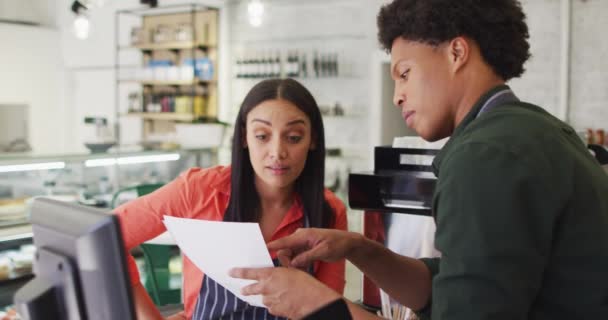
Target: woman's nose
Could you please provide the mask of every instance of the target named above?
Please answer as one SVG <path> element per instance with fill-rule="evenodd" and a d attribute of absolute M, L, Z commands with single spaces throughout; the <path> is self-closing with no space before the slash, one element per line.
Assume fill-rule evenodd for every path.
<path fill-rule="evenodd" d="M 285 143 L 279 139 L 276 139 L 279 141 L 274 141 L 273 145 L 272 143 L 271 156 L 273 158 L 284 159 L 287 155 L 287 151 L 285 145 Z"/>

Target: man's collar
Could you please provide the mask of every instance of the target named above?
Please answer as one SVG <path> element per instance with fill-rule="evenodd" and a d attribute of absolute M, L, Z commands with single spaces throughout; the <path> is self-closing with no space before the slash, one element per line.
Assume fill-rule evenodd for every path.
<path fill-rule="evenodd" d="M 483 106 L 492 96 L 501 91 L 509 88 L 506 84 L 501 84 L 491 89 L 482 95 L 463 119 L 454 130 L 450 138 L 443 147 L 440 151 L 435 157 L 432 165 L 434 173 L 437 177 L 439 174 L 439 168 L 441 167 L 441 163 L 446 154 L 448 153 L 454 143 L 459 137 L 466 128 L 477 116 Z"/>

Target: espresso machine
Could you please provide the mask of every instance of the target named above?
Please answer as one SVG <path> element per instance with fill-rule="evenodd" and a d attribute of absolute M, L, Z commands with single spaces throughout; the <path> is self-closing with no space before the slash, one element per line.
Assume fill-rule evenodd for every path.
<path fill-rule="evenodd" d="M 374 147 L 374 170 L 370 172 L 358 172 L 349 174 L 348 187 L 349 206 L 353 209 L 363 210 L 363 235 L 381 243 L 394 252 L 414 258 L 429 257 L 436 257 L 440 255 L 434 246 L 435 223 L 432 217 L 432 200 L 436 182 L 431 165 L 434 157 L 447 140 L 429 143 L 418 137 L 407 137 L 395 138 L 392 146 L 384 146 Z M 362 287 L 362 301 L 364 305 L 374 308 L 381 308 L 380 289 L 364 275 Z"/>

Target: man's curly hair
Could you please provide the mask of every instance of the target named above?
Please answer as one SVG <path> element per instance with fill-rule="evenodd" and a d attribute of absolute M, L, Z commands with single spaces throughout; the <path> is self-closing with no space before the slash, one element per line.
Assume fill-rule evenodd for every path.
<path fill-rule="evenodd" d="M 377 17 L 378 37 L 381 44 L 386 51 L 390 52 L 394 40 L 399 37 L 412 41 L 420 42 L 436 46 L 459 36 L 466 36 L 474 40 L 480 48 L 481 54 L 487 63 L 492 67 L 496 74 L 506 81 L 512 78 L 520 76 L 525 70 L 523 66 L 530 56 L 528 39 L 529 37 L 528 28 L 525 21 L 526 17 L 518 0 L 394 0 L 393 2 L 382 7 Z"/>

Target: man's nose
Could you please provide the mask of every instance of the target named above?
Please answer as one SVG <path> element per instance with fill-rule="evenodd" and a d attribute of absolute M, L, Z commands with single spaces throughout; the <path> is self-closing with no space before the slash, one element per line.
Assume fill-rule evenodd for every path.
<path fill-rule="evenodd" d="M 393 102 L 396 107 L 401 108 L 405 100 L 403 95 L 398 89 L 397 84 L 395 84 L 394 91 Z"/>
<path fill-rule="evenodd" d="M 402 104 L 404 103 L 404 99 L 396 97 L 395 99 L 394 97 L 394 105 L 399 108 L 402 108 Z"/>

